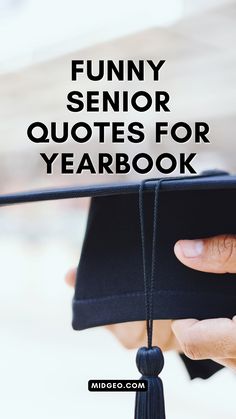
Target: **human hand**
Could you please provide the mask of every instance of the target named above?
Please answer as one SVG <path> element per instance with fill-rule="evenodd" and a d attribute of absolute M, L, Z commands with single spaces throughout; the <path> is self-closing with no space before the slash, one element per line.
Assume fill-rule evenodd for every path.
<path fill-rule="evenodd" d="M 211 319 L 199 321 L 195 319 L 177 320 L 172 322 L 172 329 L 177 339 L 182 350 L 188 358 L 195 360 L 211 359 L 223 365 L 236 370 L 236 315 L 232 320 L 225 318 Z M 236 273 L 236 236 L 224 235 L 201 240 L 185 240 L 177 242 L 174 249 L 176 255 L 180 262 L 193 269 L 205 272 L 209 272 L 217 274 L 227 273 Z"/>
<path fill-rule="evenodd" d="M 225 366 L 230 367 L 236 370 L 236 316 L 232 319 L 221 318 L 199 321 L 195 319 L 177 320 L 173 321 L 169 320 L 158 320 L 154 321 L 153 343 L 159 345 L 164 351 L 173 349 L 185 353 L 186 356 L 193 360 L 208 359 L 212 359 Z M 176 243 L 174 250 L 177 257 L 182 263 L 191 268 L 206 272 L 210 272 L 218 274 L 226 272 L 236 273 L 236 236 L 219 236 L 208 239 L 192 241 L 180 241 Z M 133 349 L 146 344 L 146 323 L 143 321 L 110 325 L 106 327 L 118 338 L 118 340 L 127 348 Z M 69 271 L 66 277 L 66 281 L 70 286 L 75 286 L 75 281 L 76 269 Z"/>
<path fill-rule="evenodd" d="M 142 346 L 146 346 L 147 342 L 146 331 L 146 321 L 136 321 L 134 322 L 129 322 L 109 325 L 105 327 L 113 333 L 120 343 L 128 349 L 135 349 Z M 153 323 L 153 344 L 158 344 L 164 352 L 173 349 L 180 350 L 179 344 L 172 331 L 171 326 L 172 323 L 171 320 L 155 320 Z M 76 269 L 71 269 L 67 274 L 65 279 L 68 285 L 74 287 L 76 278 Z"/>

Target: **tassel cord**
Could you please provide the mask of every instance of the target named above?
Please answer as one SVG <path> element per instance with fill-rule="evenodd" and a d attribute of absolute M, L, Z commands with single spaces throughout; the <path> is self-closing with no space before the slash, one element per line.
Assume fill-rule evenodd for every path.
<path fill-rule="evenodd" d="M 144 284 L 145 304 L 146 316 L 147 338 L 147 344 L 148 348 L 152 348 L 153 324 L 153 304 L 154 282 L 154 278 L 156 266 L 156 253 L 157 231 L 158 217 L 159 201 L 158 197 L 161 183 L 163 179 L 158 180 L 155 189 L 154 194 L 153 217 L 153 227 L 152 244 L 151 265 L 151 269 L 150 280 L 148 280 L 147 271 L 146 244 L 144 218 L 145 218 L 144 201 L 144 189 L 146 183 L 155 180 L 153 179 L 148 179 L 141 182 L 139 190 L 139 208 L 140 226 L 141 236 L 142 258 L 143 270 Z"/>

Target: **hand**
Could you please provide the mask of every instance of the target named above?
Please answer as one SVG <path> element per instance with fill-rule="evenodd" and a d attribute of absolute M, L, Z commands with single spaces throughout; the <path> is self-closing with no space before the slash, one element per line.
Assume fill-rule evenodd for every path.
<path fill-rule="evenodd" d="M 228 319 L 212 319 L 200 321 L 193 319 L 171 321 L 167 320 L 159 321 L 161 320 L 154 321 L 154 326 L 153 343 L 159 345 L 163 351 L 174 349 L 185 353 L 189 358 L 194 360 L 205 359 L 212 359 L 221 364 L 232 368 L 236 371 L 236 315 L 232 320 Z M 220 273 L 229 272 L 236 273 L 236 237 L 232 236 L 220 236 L 209 239 L 190 241 L 179 241 L 175 246 L 174 250 L 177 257 L 182 263 L 191 268 L 207 272 Z M 107 327 L 118 339 L 125 347 L 132 349 L 146 345 L 146 326 L 144 321 L 109 325 Z M 75 286 L 75 281 L 76 269 L 69 271 L 66 277 L 66 281 L 70 286 Z"/>
<path fill-rule="evenodd" d="M 113 333 L 123 346 L 124 346 L 128 349 L 135 349 L 142 346 L 146 346 L 147 342 L 146 331 L 146 321 L 138 321 L 134 322 L 130 322 L 110 325 L 106 326 L 106 328 Z M 153 324 L 153 344 L 157 344 L 161 347 L 163 351 L 174 349 L 179 350 L 180 348 L 179 344 L 175 336 L 172 331 L 171 326 L 172 323 L 171 320 L 156 320 Z M 76 269 L 71 269 L 67 274 L 65 279 L 68 285 L 75 287 Z"/>
<path fill-rule="evenodd" d="M 221 364 L 236 370 L 236 315 L 232 319 L 222 318 L 199 321 L 195 319 L 179 320 L 173 321 L 172 328 L 182 350 L 189 358 L 195 360 L 208 359 L 212 359 Z M 211 272 L 216 274 L 227 273 L 236 273 L 236 236 L 224 235 L 207 239 L 199 240 L 185 240 L 177 242 L 174 249 L 177 258 L 184 264 L 190 268 L 205 272 Z"/>

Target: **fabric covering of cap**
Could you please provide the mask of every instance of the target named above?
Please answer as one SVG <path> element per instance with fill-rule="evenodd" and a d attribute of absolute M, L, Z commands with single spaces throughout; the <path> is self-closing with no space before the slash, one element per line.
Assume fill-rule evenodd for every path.
<path fill-rule="evenodd" d="M 159 319 L 227 317 L 231 318 L 235 314 L 236 300 L 236 276 L 232 274 L 220 274 L 215 279 L 215 274 L 199 272 L 186 267 L 177 260 L 173 250 L 175 242 L 180 239 L 194 239 L 223 234 L 236 234 L 236 193 L 235 182 L 232 188 L 230 183 L 236 178 L 225 176 L 215 176 L 214 181 L 209 177 L 203 177 L 197 189 L 193 179 L 184 180 L 188 185 L 187 189 L 181 189 L 181 178 L 175 182 L 170 191 L 164 182 L 161 186 L 160 193 L 158 244 L 158 274 L 154 279 L 153 304 L 153 319 Z M 133 193 L 92 198 L 85 237 L 77 273 L 77 278 L 73 306 L 73 328 L 84 329 L 93 326 L 130 321 L 145 320 L 145 307 L 142 268 L 142 253 L 140 243 L 140 233 L 138 203 L 138 194 Z M 153 202 L 153 195 L 147 191 L 144 198 L 146 218 L 147 246 L 151 245 L 152 223 L 151 214 Z M 150 255 L 150 247 L 147 253 Z"/>

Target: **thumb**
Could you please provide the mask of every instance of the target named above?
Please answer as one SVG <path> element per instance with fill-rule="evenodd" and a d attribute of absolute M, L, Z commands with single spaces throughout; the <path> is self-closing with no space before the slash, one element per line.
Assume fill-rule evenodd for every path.
<path fill-rule="evenodd" d="M 185 265 L 193 269 L 205 272 L 218 273 L 236 273 L 236 236 L 232 235 L 221 235 L 215 237 L 197 240 L 180 240 L 175 244 L 174 251 L 177 258 Z"/>

